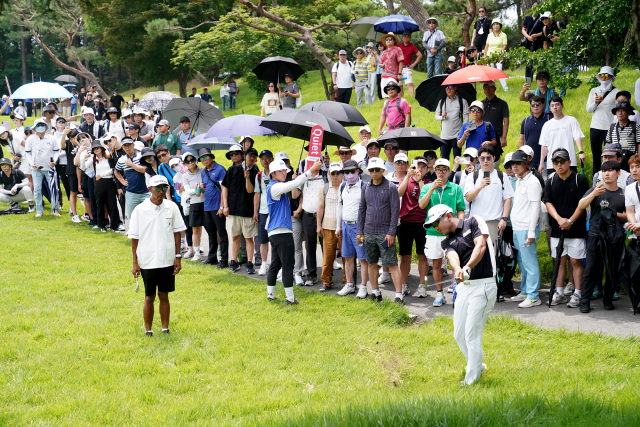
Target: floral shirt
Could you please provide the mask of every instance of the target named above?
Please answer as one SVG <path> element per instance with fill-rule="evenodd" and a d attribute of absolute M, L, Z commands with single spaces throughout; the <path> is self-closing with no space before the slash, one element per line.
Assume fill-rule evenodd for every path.
<path fill-rule="evenodd" d="M 399 62 L 404 60 L 402 50 L 398 46 L 394 46 L 394 47 L 387 49 L 381 54 L 380 61 L 383 68 L 382 74 L 382 78 L 386 78 L 393 77 L 397 79 L 399 72 Z"/>

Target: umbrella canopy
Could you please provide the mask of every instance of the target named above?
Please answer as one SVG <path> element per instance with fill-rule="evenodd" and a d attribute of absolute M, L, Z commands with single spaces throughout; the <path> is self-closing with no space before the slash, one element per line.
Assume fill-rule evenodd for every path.
<path fill-rule="evenodd" d="M 231 146 L 239 143 L 236 139 L 232 138 L 224 137 L 208 137 L 205 135 L 201 134 L 192 139 L 187 145 L 187 147 L 197 151 L 202 148 L 207 148 L 211 150 L 228 150 Z"/>
<path fill-rule="evenodd" d="M 419 26 L 413 18 L 403 15 L 390 15 L 385 17 L 384 17 L 375 22 L 374 27 L 375 31 L 382 33 L 392 32 L 395 34 L 402 34 L 406 30 L 414 32 L 419 30 Z"/>
<path fill-rule="evenodd" d="M 148 93 L 141 98 L 137 104 L 138 108 L 143 109 L 149 111 L 164 111 L 172 99 L 179 98 L 179 96 L 167 91 L 157 91 Z"/>
<path fill-rule="evenodd" d="M 600 226 L 598 230 L 600 253 L 604 262 L 606 274 L 611 283 L 615 286 L 618 280 L 620 272 L 619 266 L 626 237 L 621 223 L 617 218 L 617 214 L 609 207 L 601 208 L 600 215 Z"/>
<path fill-rule="evenodd" d="M 58 206 L 58 202 L 60 195 L 60 190 L 58 186 L 57 179 L 57 172 L 55 167 L 50 167 L 48 173 L 50 177 L 50 183 L 49 187 L 51 207 L 51 212 L 57 211 Z"/>
<path fill-rule="evenodd" d="M 26 99 L 30 98 L 35 99 L 62 98 L 71 98 L 72 94 L 68 90 L 56 83 L 40 82 L 26 84 L 18 88 L 13 94 L 12 99 Z"/>
<path fill-rule="evenodd" d="M 558 278 L 558 274 L 561 262 L 562 254 L 564 250 L 564 231 L 562 231 L 558 243 L 556 250 L 553 269 L 550 286 L 549 295 L 549 300 L 548 305 L 550 308 L 556 288 L 556 283 Z"/>
<path fill-rule="evenodd" d="M 180 118 L 184 116 L 190 118 L 191 128 L 197 130 L 200 134 L 205 133 L 218 121 L 224 118 L 223 114 L 221 110 L 212 106 L 201 98 L 190 97 L 192 98 L 175 98 L 170 101 L 163 112 L 163 119 L 168 120 L 171 126 L 178 126 L 180 122 Z"/>
<path fill-rule="evenodd" d="M 271 135 L 275 133 L 273 130 L 261 126 L 262 117 L 253 115 L 242 114 L 222 119 L 213 125 L 206 134 L 206 137 L 228 137 L 255 136 Z"/>
<path fill-rule="evenodd" d="M 331 145 L 340 146 L 351 146 L 354 142 L 352 138 L 343 126 L 335 120 L 314 111 L 298 109 L 283 109 L 262 120 L 262 126 L 273 130 L 282 135 L 304 140 L 309 142 L 312 126 L 319 125 L 324 129 L 323 146 Z"/>
<path fill-rule="evenodd" d="M 63 87 L 69 91 L 71 91 L 71 90 L 76 88 L 76 86 L 75 84 L 67 83 L 69 84 L 64 84 Z"/>
<path fill-rule="evenodd" d="M 461 69 L 452 73 L 443 81 L 442 85 L 453 84 L 474 83 L 506 78 L 510 77 L 496 68 L 479 65 L 473 65 Z"/>
<path fill-rule="evenodd" d="M 384 141 L 393 139 L 397 141 L 401 150 L 409 151 L 412 150 L 434 150 L 445 144 L 444 141 L 438 136 L 431 133 L 424 129 L 419 128 L 409 127 L 388 131 L 382 136 L 377 141 L 384 145 Z"/>
<path fill-rule="evenodd" d="M 57 77 L 53 80 L 56 81 L 70 83 L 79 83 L 79 79 L 76 77 L 72 75 L 61 75 Z"/>
<path fill-rule="evenodd" d="M 630 297 L 634 311 L 634 315 L 637 313 L 640 302 L 640 245 L 638 245 L 638 239 L 632 239 L 628 246 L 622 259 L 620 271 L 621 280 Z"/>
<path fill-rule="evenodd" d="M 297 62 L 290 58 L 279 56 L 274 57 L 269 57 L 262 60 L 253 70 L 253 72 L 257 77 L 260 80 L 272 82 L 279 82 L 283 81 L 286 73 L 293 73 L 293 80 L 297 80 L 304 72 L 304 71 Z"/>
<path fill-rule="evenodd" d="M 415 98 L 421 106 L 432 112 L 436 111 L 438 103 L 447 96 L 442 84 L 449 75 L 445 74 L 441 74 L 432 77 L 422 82 L 416 90 Z M 469 105 L 477 99 L 477 92 L 473 85 L 469 83 L 457 85 L 456 94 L 466 100 Z"/>
<path fill-rule="evenodd" d="M 349 104 L 339 103 L 331 101 L 316 101 L 304 105 L 299 109 L 313 111 L 335 120 L 343 126 L 360 126 L 368 124 L 367 120 L 364 117 L 359 110 Z"/>
<path fill-rule="evenodd" d="M 502 295 L 506 289 L 513 287 L 511 280 L 515 271 L 516 263 L 516 255 L 514 246 L 510 243 L 504 241 L 502 235 L 500 235 L 494 246 L 495 250 L 496 268 L 496 279 L 498 286 L 498 295 Z"/>
<path fill-rule="evenodd" d="M 366 39 L 371 40 L 378 40 L 383 34 L 378 32 L 374 29 L 374 25 L 381 17 L 373 16 L 367 16 L 359 19 L 353 22 L 350 27 L 353 32 L 358 35 Z"/>

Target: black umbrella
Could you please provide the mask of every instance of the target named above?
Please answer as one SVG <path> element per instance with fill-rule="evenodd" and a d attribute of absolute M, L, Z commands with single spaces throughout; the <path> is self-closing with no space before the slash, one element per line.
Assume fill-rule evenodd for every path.
<path fill-rule="evenodd" d="M 196 130 L 201 134 L 205 133 L 219 120 L 224 118 L 223 114 L 220 109 L 212 106 L 201 98 L 193 97 L 189 98 L 175 98 L 170 101 L 162 113 L 164 119 L 168 120 L 171 126 L 178 126 L 180 122 L 180 118 L 186 115 L 190 120 L 191 128 Z"/>
<path fill-rule="evenodd" d="M 516 254 L 515 249 L 512 244 L 504 241 L 503 239 L 503 235 L 501 234 L 496 242 L 494 246 L 495 250 L 496 268 L 496 276 L 498 288 L 498 297 L 500 297 L 508 287 L 512 287 L 511 280 L 515 271 L 516 261 Z M 498 301 L 502 301 L 499 298 Z"/>
<path fill-rule="evenodd" d="M 299 108 L 302 110 L 310 110 L 321 114 L 335 120 L 343 126 L 360 126 L 369 124 L 363 116 L 355 107 L 348 104 L 331 101 L 317 101 L 315 102 L 308 103 Z"/>
<path fill-rule="evenodd" d="M 416 90 L 415 97 L 419 104 L 430 111 L 435 112 L 438 104 L 442 100 L 447 96 L 442 83 L 449 75 L 445 74 L 441 74 L 432 77 L 422 82 Z M 476 100 L 477 95 L 476 90 L 471 83 L 457 84 L 456 94 L 466 100 L 469 105 Z"/>
<path fill-rule="evenodd" d="M 631 300 L 634 311 L 634 316 L 637 312 L 640 301 L 640 246 L 638 243 L 638 239 L 632 239 L 627 248 L 620 264 L 620 274 L 621 280 L 628 292 Z"/>
<path fill-rule="evenodd" d="M 320 125 L 323 129 L 324 133 L 323 140 L 323 147 L 328 145 L 341 146 L 351 146 L 354 142 L 352 138 L 343 126 L 335 120 L 314 111 L 298 109 L 283 109 L 262 120 L 261 126 L 273 130 L 279 134 L 299 139 L 306 141 L 310 140 L 311 129 L 316 125 Z"/>
<path fill-rule="evenodd" d="M 382 145 L 387 140 L 393 139 L 397 141 L 401 150 L 409 151 L 414 150 L 434 150 L 445 144 L 443 140 L 438 136 L 427 131 L 426 129 L 410 127 L 408 128 L 403 128 L 387 131 L 384 135 L 377 139 Z"/>
<path fill-rule="evenodd" d="M 619 276 L 619 269 L 620 263 L 623 253 L 626 236 L 622 225 L 618 219 L 616 213 L 610 207 L 603 207 L 600 212 L 600 226 L 598 230 L 599 244 L 600 253 L 602 257 L 605 266 L 606 274 L 612 286 L 616 286 Z"/>
<path fill-rule="evenodd" d="M 304 71 L 297 62 L 290 58 L 277 56 L 275 57 L 269 57 L 262 60 L 253 70 L 253 72 L 257 77 L 260 80 L 272 82 L 279 82 L 284 81 L 285 73 L 291 73 L 293 76 L 293 80 L 297 80 L 304 72 Z"/>
<path fill-rule="evenodd" d="M 562 231 L 558 243 L 556 250 L 553 270 L 551 280 L 549 294 L 549 301 L 548 305 L 551 307 L 551 303 L 556 289 L 556 284 L 561 263 L 562 254 L 564 250 L 564 231 Z"/>

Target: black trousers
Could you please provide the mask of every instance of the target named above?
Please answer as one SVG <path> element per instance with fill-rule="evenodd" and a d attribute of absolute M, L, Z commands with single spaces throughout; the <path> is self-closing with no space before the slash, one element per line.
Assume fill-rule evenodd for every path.
<path fill-rule="evenodd" d="M 383 99 L 382 93 L 381 82 L 381 74 L 376 74 L 377 86 L 378 99 Z"/>
<path fill-rule="evenodd" d="M 450 139 L 444 140 L 446 144 L 441 146 L 440 149 L 441 153 L 441 157 L 445 159 L 449 159 L 450 154 L 453 149 L 454 160 L 457 156 L 462 156 L 462 152 L 461 147 L 457 147 L 457 139 L 453 138 L 454 139 Z"/>
<path fill-rule="evenodd" d="M 117 190 L 115 182 L 110 178 L 104 178 L 99 180 L 95 180 L 94 187 L 94 192 L 96 200 L 97 212 L 97 224 L 100 228 L 106 228 L 106 221 L 104 217 L 104 210 L 106 206 L 109 215 L 110 225 L 112 230 L 117 230 L 119 222 L 119 215 L 117 207 Z"/>
<path fill-rule="evenodd" d="M 337 96 L 336 101 L 339 102 L 349 104 L 352 92 L 352 88 L 339 88 L 337 92 Z"/>
<path fill-rule="evenodd" d="M 271 244 L 272 257 L 267 276 L 267 286 L 275 286 L 278 273 L 282 268 L 282 281 L 285 288 L 291 288 L 293 285 L 293 271 L 295 263 L 295 246 L 292 233 L 276 234 L 268 237 Z"/>
<path fill-rule="evenodd" d="M 217 237 L 220 236 L 220 244 L 221 254 L 220 263 L 227 263 L 228 261 L 229 241 L 226 229 L 226 217 L 220 217 L 217 215 L 217 211 L 204 211 L 204 226 L 209 238 L 209 246 L 208 261 L 215 261 L 217 258 L 217 254 L 218 244 Z"/>
<path fill-rule="evenodd" d="M 604 144 L 606 137 L 608 131 L 590 128 L 590 141 L 592 153 L 593 161 L 593 173 L 600 171 L 602 160 L 601 162 L 601 157 Z"/>
<path fill-rule="evenodd" d="M 307 257 L 306 262 L 307 271 L 309 276 L 313 277 L 317 277 L 317 265 L 316 256 L 318 236 L 317 235 L 317 219 L 316 215 L 311 214 L 303 210 L 302 219 L 302 225 L 305 238 L 306 253 Z M 320 238 L 320 244 L 322 247 L 322 238 Z"/>
<path fill-rule="evenodd" d="M 185 232 L 186 239 L 188 247 L 189 246 L 193 246 L 192 242 L 193 230 L 191 226 L 189 226 L 189 220 L 188 216 L 185 216 L 184 213 L 183 207 L 181 203 L 175 202 L 178 207 L 181 214 L 183 220 L 187 228 Z"/>
<path fill-rule="evenodd" d="M 512 268 L 507 268 L 504 277 L 502 281 L 498 283 L 498 295 L 502 295 L 506 292 L 512 290 L 514 287 L 512 280 L 516 270 L 517 261 L 516 260 Z M 516 249 L 514 254 L 517 260 L 517 249 L 515 246 L 513 236 L 513 230 L 512 226 L 507 226 L 503 232 L 502 236 L 504 242 L 509 243 Z"/>
<path fill-rule="evenodd" d="M 604 264 L 599 244 L 599 237 L 589 234 L 586 249 L 586 265 L 583 276 L 582 283 L 582 289 L 581 304 L 589 306 L 592 295 L 596 286 L 601 284 L 604 271 Z M 614 288 L 616 284 L 618 276 L 617 268 L 616 271 L 608 272 L 605 277 L 605 281 L 603 301 L 611 302 L 613 300 Z M 614 253 L 615 259 L 619 260 L 622 254 L 622 246 Z M 613 274 L 614 281 L 610 280 Z"/>
<path fill-rule="evenodd" d="M 66 165 L 62 165 L 56 164 L 56 170 L 58 178 L 58 185 L 60 189 L 61 187 L 61 182 L 64 187 L 67 197 L 67 201 L 70 197 L 70 189 L 69 182 L 68 178 L 66 174 Z M 62 199 L 59 201 L 61 206 L 62 204 Z"/>

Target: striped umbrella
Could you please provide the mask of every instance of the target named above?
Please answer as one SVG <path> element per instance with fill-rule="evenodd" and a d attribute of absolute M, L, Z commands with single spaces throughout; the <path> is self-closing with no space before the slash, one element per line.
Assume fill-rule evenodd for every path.
<path fill-rule="evenodd" d="M 49 187 L 51 207 L 52 213 L 58 208 L 58 203 L 60 194 L 60 190 L 58 186 L 57 177 L 57 173 L 55 167 L 50 167 L 49 172 L 50 182 Z"/>

